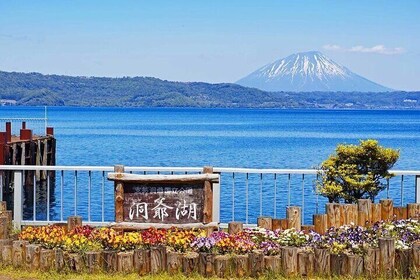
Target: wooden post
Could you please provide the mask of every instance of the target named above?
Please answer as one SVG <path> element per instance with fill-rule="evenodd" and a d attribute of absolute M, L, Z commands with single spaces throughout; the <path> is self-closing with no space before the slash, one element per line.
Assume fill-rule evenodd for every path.
<path fill-rule="evenodd" d="M 316 233 L 323 234 L 328 230 L 328 222 L 327 224 L 328 219 L 327 214 L 314 214 L 313 217 L 313 221 L 315 229 L 314 229 Z"/>
<path fill-rule="evenodd" d="M 103 260 L 102 252 L 98 251 L 90 251 L 85 253 L 85 265 L 87 269 L 88 273 L 96 273 L 101 271 L 103 266 L 102 260 Z"/>
<path fill-rule="evenodd" d="M 407 219 L 407 208 L 405 207 L 399 207 L 395 206 L 394 208 L 393 206 L 393 215 L 395 220 Z"/>
<path fill-rule="evenodd" d="M 6 201 L 0 201 L 0 212 L 7 211 L 7 205 Z"/>
<path fill-rule="evenodd" d="M 123 222 L 124 216 L 124 211 L 123 207 L 124 199 L 124 190 L 123 183 L 118 181 L 115 181 L 114 185 L 115 189 L 115 222 L 120 223 L 118 222 Z M 122 165 L 115 165 L 114 168 L 114 172 L 119 173 L 123 173 L 124 171 L 124 166 Z"/>
<path fill-rule="evenodd" d="M 133 272 L 133 265 L 134 267 L 133 256 L 134 255 L 133 251 L 128 251 L 124 252 L 118 252 L 117 255 L 117 271 L 120 273 L 127 274 Z"/>
<path fill-rule="evenodd" d="M 314 254 L 315 262 L 314 260 L 315 273 L 318 275 L 322 276 L 326 276 L 330 275 L 330 254 L 328 250 L 329 249 L 314 248 Z"/>
<path fill-rule="evenodd" d="M 340 225 L 340 208 L 338 203 L 326 203 L 326 207 L 327 221 L 328 228 L 333 227 L 339 227 Z"/>
<path fill-rule="evenodd" d="M 336 276 L 344 275 L 346 270 L 345 263 L 345 255 L 339 254 L 331 254 L 330 257 L 331 275 Z"/>
<path fill-rule="evenodd" d="M 104 271 L 110 273 L 116 272 L 117 270 L 117 251 L 104 251 L 103 254 L 103 258 Z"/>
<path fill-rule="evenodd" d="M 371 205 L 372 219 L 373 223 L 375 223 L 379 221 L 381 221 L 381 206 L 380 204 L 376 204 L 372 203 Z"/>
<path fill-rule="evenodd" d="M 182 261 L 182 270 L 184 274 L 184 275 L 189 276 L 198 271 L 199 259 L 199 254 L 194 252 L 191 252 L 184 255 Z"/>
<path fill-rule="evenodd" d="M 262 217 L 258 217 L 257 222 L 258 227 L 270 230 L 272 230 L 272 219 L 271 217 L 263 216 Z"/>
<path fill-rule="evenodd" d="M 379 275 L 380 257 L 380 252 L 379 248 L 368 248 L 365 256 L 364 257 L 364 270 L 366 275 L 371 278 L 374 278 Z"/>
<path fill-rule="evenodd" d="M 12 263 L 15 268 L 22 267 L 23 267 L 26 257 L 26 245 L 30 243 L 27 241 L 13 241 L 12 246 Z"/>
<path fill-rule="evenodd" d="M 233 257 L 233 261 L 234 267 L 236 273 L 236 277 L 241 278 L 247 277 L 249 274 L 249 259 L 248 255 L 237 255 Z"/>
<path fill-rule="evenodd" d="M 302 225 L 301 228 L 302 231 L 307 234 L 311 231 L 314 231 L 315 230 L 315 226 L 313 225 Z"/>
<path fill-rule="evenodd" d="M 62 249 L 58 248 L 54 249 L 53 248 L 55 263 L 55 268 L 57 272 L 61 272 L 64 270 L 65 266 L 65 261 L 64 252 Z"/>
<path fill-rule="evenodd" d="M 382 199 L 380 200 L 381 208 L 381 219 L 384 220 L 392 220 L 393 218 L 393 203 L 392 199 Z"/>
<path fill-rule="evenodd" d="M 371 207 L 372 201 L 369 199 L 358 199 L 357 204 L 358 209 L 358 213 L 363 212 L 365 218 L 366 224 L 371 224 L 372 220 L 372 205 Z"/>
<path fill-rule="evenodd" d="M 419 219 L 420 219 L 420 203 L 410 203 L 412 204 L 407 204 L 407 214 L 408 218 Z"/>
<path fill-rule="evenodd" d="M 181 272 L 182 266 L 182 264 L 183 254 L 178 252 L 167 252 L 167 272 L 170 274 L 176 274 L 180 272 Z"/>
<path fill-rule="evenodd" d="M 41 249 L 40 254 L 40 270 L 44 272 L 52 270 L 54 267 L 55 259 L 55 255 L 53 250 L 51 249 Z"/>
<path fill-rule="evenodd" d="M 0 239 L 0 261 L 4 260 L 3 259 L 3 257 L 2 257 L 5 246 L 9 246 L 11 249 L 12 244 L 12 240 L 8 239 Z"/>
<path fill-rule="evenodd" d="M 30 244 L 26 245 L 26 253 L 25 266 L 27 270 L 31 271 L 35 271 L 39 269 L 40 267 L 40 256 L 41 246 L 39 245 Z"/>
<path fill-rule="evenodd" d="M 365 212 L 363 211 L 358 211 L 358 226 L 366 227 L 369 222 Z"/>
<path fill-rule="evenodd" d="M 154 247 L 152 247 L 150 252 L 151 258 L 151 273 L 155 274 L 158 273 L 165 271 L 167 266 L 167 256 L 166 247 L 162 245 Z"/>
<path fill-rule="evenodd" d="M 286 216 L 288 220 L 288 224 L 289 228 L 294 228 L 298 231 L 302 230 L 301 229 L 301 220 L 302 222 L 301 215 L 301 207 L 293 206 L 288 206 L 287 209 Z"/>
<path fill-rule="evenodd" d="M 203 222 L 205 223 L 209 223 L 213 221 L 213 187 L 211 182 L 209 181 L 205 181 L 204 184 L 204 209 L 203 213 L 204 215 Z M 213 167 L 204 167 L 203 170 L 203 174 L 212 174 L 213 172 Z"/>
<path fill-rule="evenodd" d="M 281 256 L 275 255 L 277 256 L 264 256 L 264 271 L 272 273 L 277 274 L 281 272 L 282 263 L 281 262 Z"/>
<path fill-rule="evenodd" d="M 143 276 L 149 273 L 151 268 L 149 267 L 151 266 L 150 261 L 150 250 L 144 249 L 135 249 L 133 258 L 134 260 L 134 270 L 141 276 Z"/>
<path fill-rule="evenodd" d="M 1 254 L 2 263 L 5 265 L 11 265 L 12 263 L 12 250 L 13 244 L 12 246 L 12 242 L 10 239 L 10 245 L 3 245 L 2 251 Z"/>
<path fill-rule="evenodd" d="M 358 255 L 347 255 L 346 258 L 347 258 L 345 264 L 346 265 L 345 272 L 348 275 L 352 277 L 360 277 L 363 273 L 363 257 Z"/>
<path fill-rule="evenodd" d="M 230 275 L 229 266 L 229 257 L 225 255 L 216 255 L 214 259 L 214 267 L 215 273 L 218 277 L 223 278 L 224 278 Z"/>
<path fill-rule="evenodd" d="M 289 229 L 288 220 L 287 218 L 283 219 L 279 219 L 280 227 L 280 229 L 284 230 Z"/>
<path fill-rule="evenodd" d="M 263 252 L 258 250 L 258 251 L 251 252 L 249 255 L 249 272 L 251 277 L 256 278 L 257 278 L 262 275 L 263 271 L 264 257 Z"/>
<path fill-rule="evenodd" d="M 243 231 L 243 223 L 241 222 L 231 222 L 229 223 L 228 224 L 228 233 L 231 234 L 235 234 L 240 232 Z"/>
<path fill-rule="evenodd" d="M 214 255 L 210 253 L 199 253 L 199 261 L 198 270 L 201 275 L 205 277 L 212 277 L 214 274 Z"/>
<path fill-rule="evenodd" d="M 68 232 L 70 232 L 75 228 L 81 226 L 82 226 L 82 217 L 80 216 L 69 216 L 67 220 L 67 228 Z"/>
<path fill-rule="evenodd" d="M 308 251 L 298 252 L 298 271 L 299 275 L 305 277 L 309 277 L 313 276 L 315 270 L 314 253 Z"/>
<path fill-rule="evenodd" d="M 281 226 L 281 219 L 272 219 L 272 229 L 273 231 L 277 230 L 282 229 Z"/>
<path fill-rule="evenodd" d="M 416 242 L 414 242 L 412 246 L 412 265 L 411 263 L 413 273 L 418 276 L 420 276 L 420 242 L 418 241 Z"/>
<path fill-rule="evenodd" d="M 380 273 L 385 275 L 387 277 L 393 277 L 394 268 L 395 260 L 395 239 L 393 238 L 379 238 L 379 248 L 380 252 L 379 256 L 380 262 Z"/>
<path fill-rule="evenodd" d="M 9 238 L 10 226 L 10 220 L 6 217 L 0 217 L 0 239 L 7 239 Z"/>
<path fill-rule="evenodd" d="M 67 263 L 67 268 L 68 266 L 69 270 L 77 273 L 81 273 L 84 269 L 84 263 L 82 257 L 82 256 L 77 253 L 69 253 L 68 256 L 68 258 L 65 258 L 65 262 Z"/>
<path fill-rule="evenodd" d="M 286 276 L 296 276 L 298 271 L 298 249 L 299 248 L 295 247 L 286 246 L 281 248 L 282 269 L 284 272 Z"/>
<path fill-rule="evenodd" d="M 396 250 L 395 253 L 395 267 L 397 272 L 397 276 L 404 278 L 409 278 L 410 276 L 410 257 L 412 250 L 410 249 L 407 249 L 403 250 Z"/>
<path fill-rule="evenodd" d="M 343 204 L 340 210 L 342 217 L 342 225 L 348 225 L 352 223 L 356 225 L 358 221 L 358 205 L 356 204 Z"/>

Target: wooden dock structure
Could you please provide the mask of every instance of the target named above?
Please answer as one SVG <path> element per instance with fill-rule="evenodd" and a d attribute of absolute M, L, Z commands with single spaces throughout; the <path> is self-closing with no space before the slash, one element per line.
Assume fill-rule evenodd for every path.
<path fill-rule="evenodd" d="M 50 166 L 54 166 L 56 162 L 56 140 L 54 136 L 54 127 L 46 127 L 45 135 L 35 135 L 31 129 L 27 128 L 25 121 L 22 121 L 19 135 L 12 135 L 12 122 L 5 122 L 5 131 L 0 131 L 0 165 L 27 165 Z M 32 185 L 37 182 L 41 182 L 47 180 L 47 171 L 32 171 L 25 173 L 25 177 L 24 179 L 25 185 Z M 12 171 L 4 171 L 0 178 L 3 182 L 0 182 L 3 187 L 3 197 L 7 198 L 13 191 L 11 188 L 13 181 Z"/>

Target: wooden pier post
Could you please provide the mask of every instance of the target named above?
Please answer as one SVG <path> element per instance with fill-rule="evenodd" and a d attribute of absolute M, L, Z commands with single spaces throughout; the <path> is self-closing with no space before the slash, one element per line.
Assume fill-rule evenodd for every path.
<path fill-rule="evenodd" d="M 281 260 L 281 256 L 275 255 L 277 256 L 264 256 L 264 271 L 276 274 L 280 273 L 282 265 Z"/>
<path fill-rule="evenodd" d="M 235 255 L 233 261 L 236 277 L 241 278 L 247 277 L 249 274 L 249 256 L 247 255 Z"/>

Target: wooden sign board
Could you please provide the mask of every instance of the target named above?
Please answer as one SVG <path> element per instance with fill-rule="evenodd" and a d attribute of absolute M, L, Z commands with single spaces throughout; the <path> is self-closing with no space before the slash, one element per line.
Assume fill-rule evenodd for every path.
<path fill-rule="evenodd" d="M 117 172 L 108 174 L 108 179 L 115 181 L 115 207 L 116 223 L 123 223 L 158 224 L 168 224 L 172 225 L 185 224 L 206 224 L 212 222 L 212 211 L 213 199 L 212 184 L 219 181 L 219 176 L 215 174 L 175 175 L 140 175 Z"/>

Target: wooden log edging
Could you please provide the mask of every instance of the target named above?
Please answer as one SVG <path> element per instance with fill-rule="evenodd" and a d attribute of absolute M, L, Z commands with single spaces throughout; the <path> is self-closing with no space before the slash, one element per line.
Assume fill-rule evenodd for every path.
<path fill-rule="evenodd" d="M 259 249 L 247 255 L 217 255 L 209 253 L 190 253 L 167 252 L 165 246 L 159 246 L 149 249 L 138 249 L 131 251 L 102 251 L 86 252 L 85 254 L 69 253 L 60 249 L 45 249 L 36 244 L 30 244 L 24 241 L 0 240 L 1 264 L 10 264 L 17 268 L 24 268 L 30 271 L 46 271 L 54 269 L 60 272 L 72 271 L 78 273 L 84 272 L 95 273 L 103 271 L 109 273 L 130 273 L 135 272 L 142 276 L 151 273 L 167 272 L 171 274 L 182 273 L 186 275 L 192 275 L 197 272 L 204 277 L 210 277 L 215 276 L 223 278 L 235 277 L 258 277 L 266 273 L 277 275 L 309 277 L 318 276 L 324 277 L 335 276 L 359 277 L 363 275 L 370 278 L 383 277 L 399 277 L 406 278 L 419 276 L 420 260 L 420 243 L 414 243 L 412 249 L 395 250 L 395 238 L 379 238 L 379 248 L 369 248 L 364 256 L 343 254 L 339 255 L 330 253 L 328 249 L 321 249 L 315 248 L 311 251 L 289 246 L 281 247 L 281 255 L 265 256 Z"/>

